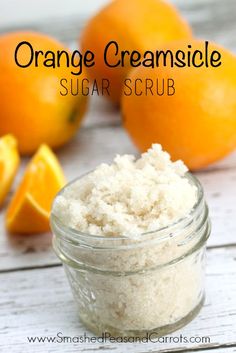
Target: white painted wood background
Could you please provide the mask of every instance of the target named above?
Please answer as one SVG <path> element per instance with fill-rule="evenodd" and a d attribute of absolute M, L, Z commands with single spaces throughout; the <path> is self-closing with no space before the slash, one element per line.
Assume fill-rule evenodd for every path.
<path fill-rule="evenodd" d="M 29 352 L 92 352 L 98 351 L 122 353 L 128 351 L 136 353 L 147 352 L 192 352 L 227 353 L 236 352 L 236 152 L 224 160 L 196 174 L 204 186 L 210 210 L 213 226 L 212 234 L 208 242 L 207 289 L 207 297 L 205 305 L 199 316 L 188 325 L 171 336 L 176 336 L 181 333 L 186 336 L 210 336 L 212 343 L 183 345 L 179 344 L 89 344 L 85 345 L 61 344 L 27 344 L 27 336 L 54 336 L 60 331 L 65 335 L 76 336 L 87 332 L 78 319 L 68 284 L 60 263 L 52 251 L 51 244 L 51 233 L 30 237 L 9 237 L 4 231 L 4 208 L 0 214 L 0 352 L 14 353 Z M 99 162 L 110 161 L 116 153 L 138 153 L 121 125 L 119 112 L 104 100 L 97 98 L 92 100 L 90 108 L 83 125 L 76 138 L 57 153 L 69 180 L 96 166 Z M 0 32 L 22 28 L 41 30 L 52 35 L 73 46 L 88 17 L 108 0 L 89 0 L 85 2 L 74 0 L 43 0 L 39 1 L 21 0 L 0 0 Z M 175 0 L 174 1 L 191 23 L 197 36 L 214 40 L 236 52 L 236 0 Z M 26 160 L 24 160 L 15 182 L 17 184 L 21 176 Z"/>

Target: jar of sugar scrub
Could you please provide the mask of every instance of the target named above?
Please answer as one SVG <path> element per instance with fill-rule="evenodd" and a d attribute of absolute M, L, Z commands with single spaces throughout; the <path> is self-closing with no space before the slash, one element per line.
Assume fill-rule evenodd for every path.
<path fill-rule="evenodd" d="M 206 242 L 210 233 L 210 224 L 202 187 L 197 179 L 189 173 L 182 162 L 171 162 L 168 154 L 162 151 L 160 145 L 155 145 L 136 162 L 132 156 L 118 156 L 112 165 L 103 164 L 94 171 L 68 184 L 57 196 L 54 202 L 51 215 L 51 224 L 54 235 L 53 246 L 65 269 L 77 305 L 80 318 L 88 329 L 99 335 L 107 331 L 116 336 L 142 337 L 150 333 L 161 336 L 176 330 L 185 325 L 197 315 L 204 302 L 204 283 Z"/>

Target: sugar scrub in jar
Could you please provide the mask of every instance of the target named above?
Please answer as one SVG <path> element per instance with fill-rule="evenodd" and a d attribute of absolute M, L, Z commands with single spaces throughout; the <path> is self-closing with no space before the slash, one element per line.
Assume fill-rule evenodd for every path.
<path fill-rule="evenodd" d="M 205 248 L 210 231 L 210 225 L 207 206 L 204 197 L 203 190 L 198 180 L 190 174 L 182 161 L 172 162 L 168 153 L 162 151 L 161 146 L 156 144 L 138 159 L 130 155 L 117 156 L 111 165 L 102 164 L 93 171 L 71 182 L 56 196 L 51 213 L 51 224 L 54 235 L 53 246 L 63 264 L 77 305 L 80 318 L 86 326 L 98 335 L 108 332 L 116 336 L 144 336 L 148 333 L 164 335 L 181 327 L 193 319 L 203 305 L 204 297 Z"/>

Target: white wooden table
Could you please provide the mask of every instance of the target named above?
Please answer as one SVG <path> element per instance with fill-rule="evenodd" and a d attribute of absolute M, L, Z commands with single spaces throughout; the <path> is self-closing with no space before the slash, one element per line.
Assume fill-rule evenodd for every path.
<path fill-rule="evenodd" d="M 62 268 L 51 247 L 51 234 L 22 237 L 9 237 L 4 231 L 4 209 L 0 215 L 0 352 L 8 353 L 35 352 L 113 352 L 122 353 L 128 351 L 136 353 L 147 352 L 194 352 L 227 353 L 236 352 L 236 152 L 224 160 L 197 174 L 204 187 L 209 206 L 213 225 L 212 234 L 208 243 L 207 279 L 206 288 L 206 303 L 197 318 L 184 328 L 170 336 L 202 337 L 209 336 L 211 342 L 189 343 L 169 343 L 163 344 L 153 343 L 139 344 L 95 343 L 78 344 L 68 343 L 28 343 L 27 336 L 56 336 L 59 331 L 65 336 L 91 335 L 79 321 L 68 284 Z M 101 162 L 110 161 L 116 153 L 138 153 L 122 127 L 119 113 L 109 103 L 97 98 L 91 102 L 91 106 L 83 125 L 76 138 L 57 153 L 69 180 L 91 169 Z M 73 0 L 55 2 L 55 0 L 38 2 L 37 7 L 33 1 L 0 0 L 0 4 L 5 10 L 0 26 L 1 32 L 14 28 L 36 28 L 54 35 L 72 46 L 85 19 L 78 20 L 78 15 L 85 6 Z M 199 36 L 214 40 L 236 51 L 236 0 L 207 0 L 175 1 L 192 24 L 195 32 Z M 53 14 L 58 10 L 58 15 L 49 20 L 50 13 L 46 16 L 38 13 L 51 2 L 58 5 L 58 9 L 54 6 L 48 7 Z M 27 3 L 32 13 L 24 20 L 23 13 Z M 19 181 L 26 160 L 24 160 L 15 184 Z M 6 16 L 11 15 L 11 6 L 15 6 L 15 12 L 6 21 Z M 69 7 L 62 19 L 62 7 Z M 95 10 L 90 2 L 90 10 Z M 85 10 L 83 19 L 87 16 Z"/>

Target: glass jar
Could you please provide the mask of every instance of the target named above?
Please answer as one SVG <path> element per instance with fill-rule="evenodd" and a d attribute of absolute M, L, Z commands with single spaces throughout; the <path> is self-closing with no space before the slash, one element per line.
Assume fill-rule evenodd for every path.
<path fill-rule="evenodd" d="M 210 222 L 208 216 L 208 210 L 201 185 L 193 175 L 187 174 L 190 182 L 196 186 L 198 198 L 196 204 L 190 214 L 170 226 L 151 232 L 143 234 L 131 239 L 124 236 L 111 237 L 86 234 L 70 228 L 59 220 L 55 214 L 51 213 L 51 226 L 54 234 L 53 245 L 56 253 L 63 263 L 79 311 L 79 315 L 85 326 L 100 336 L 104 331 L 116 336 L 142 337 L 149 333 L 155 334 L 160 336 L 171 332 L 183 326 L 195 317 L 204 303 L 204 282 L 206 241 L 210 233 Z M 69 188 L 71 183 L 64 187 Z M 64 188 L 60 193 L 64 192 Z"/>

